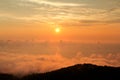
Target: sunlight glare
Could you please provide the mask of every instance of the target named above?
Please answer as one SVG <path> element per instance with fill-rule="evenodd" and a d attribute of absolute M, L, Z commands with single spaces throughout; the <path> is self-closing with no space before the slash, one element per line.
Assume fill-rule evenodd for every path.
<path fill-rule="evenodd" d="M 56 28 L 55 31 L 56 33 L 60 32 L 60 28 Z"/>

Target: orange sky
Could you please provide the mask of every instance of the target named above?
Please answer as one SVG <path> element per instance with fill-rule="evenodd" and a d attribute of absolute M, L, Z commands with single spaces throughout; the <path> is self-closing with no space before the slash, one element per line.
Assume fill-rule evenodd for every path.
<path fill-rule="evenodd" d="M 12 0 L 10 1 L 6 0 L 2 0 L 0 4 L 0 39 L 4 40 L 9 39 L 30 39 L 49 40 L 57 41 L 60 40 L 83 42 L 111 42 L 120 43 L 120 36 L 119 38 L 120 32 L 120 18 L 119 14 L 120 14 L 119 4 L 119 0 L 95 0 L 97 1 L 91 0 L 92 1 L 86 0 L 85 1 L 79 0 L 60 0 L 62 1 L 56 0 L 25 0 L 27 1 L 19 0 Z M 56 27 L 58 27 L 61 29 L 59 33 L 56 33 L 55 30 Z"/>

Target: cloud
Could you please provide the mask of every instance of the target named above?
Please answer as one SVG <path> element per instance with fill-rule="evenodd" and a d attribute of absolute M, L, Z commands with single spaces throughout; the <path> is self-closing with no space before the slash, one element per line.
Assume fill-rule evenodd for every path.
<path fill-rule="evenodd" d="M 100 65 L 118 66 L 120 66 L 120 62 L 119 64 L 120 58 L 120 54 L 118 53 L 114 54 L 110 53 L 106 54 L 98 53 L 91 53 L 89 56 L 87 55 L 82 54 L 84 53 L 78 52 L 75 56 L 71 58 L 67 58 L 63 56 L 59 53 L 47 55 L 35 54 L 21 54 L 11 53 L 9 54 L 5 53 L 1 53 L 0 56 L 0 72 L 5 72 L 12 73 L 17 74 L 15 73 L 20 74 L 18 73 L 26 74 L 34 72 L 46 72 L 50 71 L 64 67 L 65 67 L 76 64 L 85 63 L 90 63 Z"/>
<path fill-rule="evenodd" d="M 120 22 L 120 20 L 119 19 L 111 20 L 96 20 L 92 19 L 90 20 L 86 20 L 72 19 L 68 19 L 70 20 L 66 20 L 62 22 L 59 22 L 59 26 L 60 25 L 63 27 L 92 27 L 98 25 L 100 26 L 101 24 L 101 26 L 115 24 L 119 24 Z"/>
<path fill-rule="evenodd" d="M 79 4 L 75 3 L 77 4 L 73 3 L 69 3 L 57 2 L 53 2 L 46 0 L 28 0 L 28 1 L 40 4 L 48 5 L 55 6 L 84 6 L 86 4 Z"/>
<path fill-rule="evenodd" d="M 16 21 L 21 22 L 25 25 L 31 23 L 33 23 L 33 25 L 44 23 L 42 24 L 49 24 L 53 23 L 58 25 L 60 24 L 64 26 L 64 25 L 69 26 L 90 26 L 96 24 L 100 25 L 103 24 L 119 23 L 120 22 L 120 18 L 119 13 L 120 15 L 120 10 L 118 6 L 117 0 L 116 1 L 112 0 L 111 1 L 113 2 L 111 2 L 107 0 L 102 1 L 98 0 L 94 1 L 93 0 L 89 1 L 69 0 L 59 0 L 61 1 L 55 0 L 10 0 L 12 1 L 6 0 L 2 0 L 0 4 L 0 21 L 3 22 L 4 25 L 4 22 L 6 27 L 7 25 L 3 19 L 3 18 L 7 20 L 9 22 L 13 21 L 13 23 L 16 23 Z M 72 25 L 71 23 L 72 21 Z M 101 4 L 98 4 L 99 3 Z M 114 4 L 111 4 L 112 3 Z M 104 6 L 101 6 L 102 5 Z"/>

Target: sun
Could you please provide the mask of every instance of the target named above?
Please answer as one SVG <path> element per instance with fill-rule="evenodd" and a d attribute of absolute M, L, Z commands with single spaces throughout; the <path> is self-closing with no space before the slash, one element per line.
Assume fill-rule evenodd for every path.
<path fill-rule="evenodd" d="M 55 28 L 55 32 L 58 33 L 60 32 L 60 28 Z"/>

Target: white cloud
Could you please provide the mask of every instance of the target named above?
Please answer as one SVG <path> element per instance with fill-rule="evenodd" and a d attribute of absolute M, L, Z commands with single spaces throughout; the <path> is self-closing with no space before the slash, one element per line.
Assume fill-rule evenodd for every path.
<path fill-rule="evenodd" d="M 85 4 L 79 4 L 75 3 L 77 4 L 73 3 L 68 3 L 56 2 L 52 2 L 44 0 L 27 0 L 29 1 L 41 4 L 49 5 L 54 6 L 85 6 Z"/>

